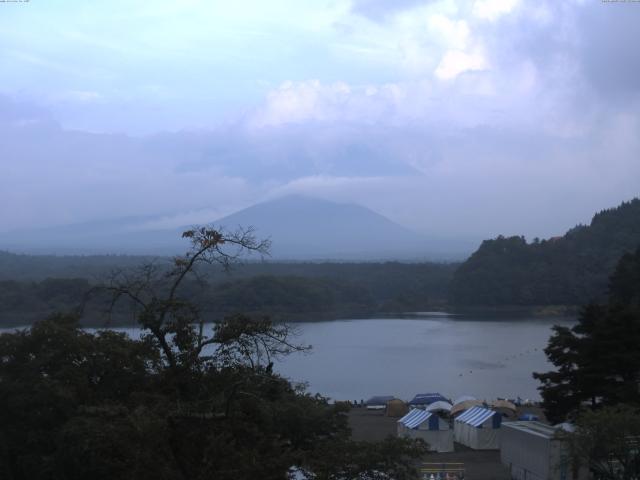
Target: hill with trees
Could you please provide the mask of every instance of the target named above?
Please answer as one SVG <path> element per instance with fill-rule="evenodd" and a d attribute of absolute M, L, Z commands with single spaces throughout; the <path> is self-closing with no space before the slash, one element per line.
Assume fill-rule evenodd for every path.
<path fill-rule="evenodd" d="M 219 320 L 225 315 L 238 312 L 271 314 L 275 319 L 303 321 L 390 312 L 421 311 L 442 307 L 446 303 L 449 283 L 458 264 L 382 262 L 378 263 L 249 262 L 236 265 L 230 273 L 211 265 L 200 266 L 206 282 L 185 282 L 182 293 L 200 308 L 209 320 Z M 160 268 L 170 268 L 171 264 L 168 258 L 123 256 L 32 256 L 0 252 L 0 325 L 9 326 L 30 324 L 54 311 L 71 311 L 83 302 L 85 293 L 110 275 L 114 271 L 127 271 L 139 264 L 153 263 Z M 105 320 L 97 311 L 88 311 L 81 320 L 83 324 L 103 325 Z M 120 324 L 131 324 L 131 316 L 117 311 L 111 321 Z"/>
<path fill-rule="evenodd" d="M 596 213 L 589 226 L 578 225 L 563 236 L 543 240 L 535 239 L 529 243 L 522 237 L 500 237 L 484 241 L 476 252 L 457 269 L 452 280 L 450 295 L 451 301 L 457 305 L 488 305 L 492 306 L 511 305 L 531 306 L 536 305 L 580 305 L 593 301 L 602 302 L 606 297 L 609 277 L 621 256 L 636 249 L 640 243 L 640 200 L 636 198 L 617 207 Z"/>

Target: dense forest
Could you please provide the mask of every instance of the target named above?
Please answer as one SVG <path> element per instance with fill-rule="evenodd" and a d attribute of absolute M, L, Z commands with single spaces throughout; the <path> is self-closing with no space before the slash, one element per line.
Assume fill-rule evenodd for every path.
<path fill-rule="evenodd" d="M 363 263 L 250 261 L 237 265 L 230 271 L 204 264 L 201 272 L 206 281 L 185 281 L 182 294 L 201 309 L 211 321 L 236 312 L 270 314 L 274 319 L 302 321 L 446 308 L 463 310 L 469 306 L 520 307 L 556 305 L 575 306 L 593 301 L 602 302 L 607 296 L 608 278 L 620 257 L 640 246 L 640 200 L 634 199 L 615 208 L 597 213 L 589 226 L 579 225 L 562 236 L 544 240 L 535 239 L 529 243 L 522 237 L 500 237 L 484 241 L 476 252 L 464 263 L 422 263 L 376 262 Z M 53 311 L 75 311 L 87 298 L 85 294 L 94 286 L 103 283 L 115 271 L 129 271 L 142 264 L 153 264 L 160 268 L 170 268 L 169 258 L 112 255 L 94 256 L 31 256 L 0 252 L 0 326 L 27 324 Z M 106 300 L 94 295 L 82 322 L 102 325 L 107 320 L 99 315 Z M 110 320 L 116 324 L 132 323 L 131 317 L 116 309 Z"/>
<path fill-rule="evenodd" d="M 206 281 L 188 281 L 182 287 L 182 294 L 201 309 L 212 320 L 217 320 L 228 314 L 237 312 L 270 314 L 276 319 L 301 321 L 391 312 L 414 311 L 442 307 L 446 302 L 448 289 L 456 264 L 386 262 L 382 263 L 292 263 L 249 262 L 237 265 L 229 272 L 205 264 L 202 269 L 202 276 Z M 53 311 L 73 311 L 86 300 L 85 294 L 94 286 L 103 282 L 115 271 L 126 271 L 134 269 L 136 265 L 153 262 L 161 268 L 167 268 L 170 264 L 167 259 L 153 259 L 149 257 L 109 256 L 66 257 L 14 255 L 0 252 L 0 323 L 6 326 L 30 323 Z M 99 313 L 109 301 L 94 293 L 83 317 L 83 324 L 103 325 L 108 320 Z M 111 316 L 111 321 L 120 324 L 133 322 L 124 308 Z"/>
<path fill-rule="evenodd" d="M 579 305 L 594 301 L 602 302 L 606 297 L 609 277 L 621 256 L 636 249 L 640 243 L 640 199 L 634 199 L 617 207 L 597 213 L 589 226 L 580 225 L 568 231 L 564 236 L 543 240 L 535 239 L 530 244 L 522 237 L 500 237 L 484 241 L 476 252 L 456 270 L 451 285 L 451 300 L 457 305 Z"/>

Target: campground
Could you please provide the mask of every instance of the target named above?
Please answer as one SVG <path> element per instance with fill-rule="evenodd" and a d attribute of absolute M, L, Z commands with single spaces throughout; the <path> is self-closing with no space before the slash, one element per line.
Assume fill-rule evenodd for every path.
<path fill-rule="evenodd" d="M 455 451 L 448 453 L 428 453 L 422 460 L 426 463 L 464 464 L 465 480 L 510 480 L 509 469 L 500 463 L 500 452 L 496 450 L 474 450 L 455 442 Z M 352 438 L 357 441 L 379 441 L 390 435 L 395 437 L 397 426 L 397 418 L 385 416 L 384 410 L 369 410 L 365 408 L 352 408 L 349 413 L 349 422 L 352 432 Z"/>

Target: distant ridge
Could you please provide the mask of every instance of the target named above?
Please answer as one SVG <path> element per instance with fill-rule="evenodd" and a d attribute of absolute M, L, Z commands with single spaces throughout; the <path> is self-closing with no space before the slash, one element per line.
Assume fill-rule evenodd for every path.
<path fill-rule="evenodd" d="M 564 236 L 527 243 L 523 237 L 498 237 L 492 240 L 485 240 L 478 249 L 455 273 L 451 286 L 451 296 L 454 303 L 460 305 L 581 305 L 591 301 L 603 301 L 607 293 L 608 280 L 622 254 L 633 252 L 640 246 L 640 200 L 635 198 L 614 208 L 604 210 L 595 214 L 589 226 L 579 225 L 567 232 Z"/>
<path fill-rule="evenodd" d="M 324 260 L 351 261 L 400 260 L 409 261 L 463 259 L 470 250 L 468 244 L 429 238 L 412 231 L 365 207 L 353 204 L 344 204 L 293 194 L 254 205 L 217 220 L 212 224 L 232 230 L 240 226 L 244 227 L 253 226 L 258 237 L 270 237 L 272 241 L 271 257 L 275 260 Z M 132 217 L 101 222 L 94 222 L 0 235 L 0 249 L 23 253 L 56 254 L 109 254 L 170 255 L 182 253 L 188 245 L 179 236 L 187 227 L 157 230 L 141 230 L 138 226 L 154 221 L 149 217 Z"/>
<path fill-rule="evenodd" d="M 218 220 L 216 224 L 232 229 L 238 226 L 251 225 L 255 227 L 259 235 L 269 236 L 272 241 L 272 257 L 277 258 L 338 259 L 366 259 L 413 258 L 424 257 L 429 248 L 428 239 L 412 231 L 365 207 L 353 204 L 342 204 L 304 196 L 292 195 L 257 204 Z"/>

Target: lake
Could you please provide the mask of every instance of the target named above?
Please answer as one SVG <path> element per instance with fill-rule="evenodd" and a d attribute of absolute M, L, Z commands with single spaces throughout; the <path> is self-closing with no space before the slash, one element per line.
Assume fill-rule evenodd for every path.
<path fill-rule="evenodd" d="M 294 354 L 276 363 L 274 370 L 296 382 L 308 381 L 310 391 L 339 400 L 360 400 L 375 395 L 393 395 L 409 400 L 415 393 L 438 392 L 452 398 L 462 395 L 472 395 L 480 399 L 491 399 L 497 397 L 532 399 L 539 399 L 538 384 L 532 377 L 532 371 L 546 371 L 551 368 L 543 351 L 551 334 L 551 327 L 555 324 L 569 325 L 573 322 L 564 318 L 502 318 L 492 320 L 485 317 L 459 317 L 438 313 L 426 313 L 410 318 L 390 318 L 342 320 L 292 324 L 298 332 L 297 343 L 313 345 L 312 352 L 304 354 Z M 139 328 L 123 328 L 133 337 L 139 337 Z"/>
<path fill-rule="evenodd" d="M 566 319 L 544 319 L 490 320 L 458 319 L 454 317 L 427 316 L 413 319 L 397 318 L 347 320 L 297 324 L 300 334 L 298 341 L 313 345 L 312 353 L 294 355 L 277 364 L 275 369 L 292 380 L 309 382 L 309 390 L 340 400 L 360 400 L 375 395 L 393 395 L 410 400 L 416 393 L 437 392 L 452 398 L 465 394 L 488 399 L 497 397 L 539 399 L 538 384 L 531 376 L 532 371 L 546 371 L 551 368 L 543 351 L 546 346 L 554 324 L 572 324 Z"/>

